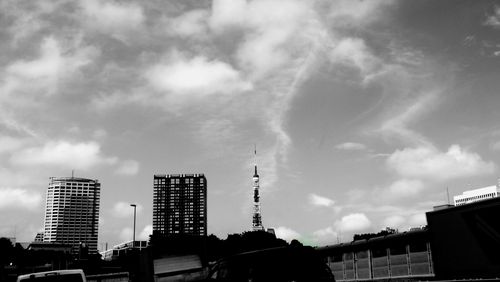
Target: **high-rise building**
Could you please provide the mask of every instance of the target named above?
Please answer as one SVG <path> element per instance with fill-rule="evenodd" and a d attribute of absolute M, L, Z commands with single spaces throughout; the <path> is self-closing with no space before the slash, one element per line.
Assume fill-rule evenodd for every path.
<path fill-rule="evenodd" d="M 153 234 L 158 235 L 167 235 L 182 234 L 207 236 L 207 182 L 204 174 L 173 174 L 171 175 L 154 175 L 153 214 Z"/>
<path fill-rule="evenodd" d="M 72 245 L 72 252 L 75 254 L 79 252 L 80 247 L 87 247 L 89 253 L 97 253 L 98 231 L 99 208 L 100 198 L 100 183 L 96 180 L 82 178 L 68 177 L 64 177 L 60 178 L 52 177 L 47 190 L 43 242 L 54 242 Z"/>

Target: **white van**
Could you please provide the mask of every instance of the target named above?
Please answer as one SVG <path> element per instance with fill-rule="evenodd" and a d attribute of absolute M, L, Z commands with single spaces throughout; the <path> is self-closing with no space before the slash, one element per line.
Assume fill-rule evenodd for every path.
<path fill-rule="evenodd" d="M 87 281 L 84 274 L 83 270 L 79 269 L 73 269 L 69 270 L 61 270 L 42 272 L 27 274 L 18 276 L 17 282 L 31 282 L 29 281 L 38 282 L 85 282 Z"/>

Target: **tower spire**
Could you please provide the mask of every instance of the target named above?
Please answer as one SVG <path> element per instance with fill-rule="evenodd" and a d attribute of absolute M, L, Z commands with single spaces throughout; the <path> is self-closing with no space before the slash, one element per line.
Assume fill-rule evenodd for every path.
<path fill-rule="evenodd" d="M 254 143 L 254 157 L 255 161 L 254 166 L 253 185 L 254 193 L 254 204 L 253 202 L 254 209 L 252 225 L 253 227 L 253 231 L 257 231 L 264 230 L 262 223 L 261 213 L 260 208 L 260 200 L 259 191 L 260 187 L 259 180 L 259 176 L 257 170 L 257 164 L 256 160 L 257 156 L 256 150 L 256 146 Z"/>
<path fill-rule="evenodd" d="M 258 177 L 257 166 L 257 159 L 256 144 L 254 144 L 254 177 Z"/>

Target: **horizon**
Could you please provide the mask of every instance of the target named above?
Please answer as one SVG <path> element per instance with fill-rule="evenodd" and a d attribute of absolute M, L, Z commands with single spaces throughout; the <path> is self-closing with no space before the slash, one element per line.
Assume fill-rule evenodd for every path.
<path fill-rule="evenodd" d="M 128 205 L 137 204 L 136 239 L 146 238 L 152 231 L 153 174 L 204 174 L 207 179 L 208 233 L 220 237 L 252 230 L 253 176 L 254 162 L 259 166 L 262 226 L 274 228 L 278 237 L 289 241 L 295 238 L 304 244 L 321 245 L 350 240 L 353 234 L 377 232 L 387 227 L 403 230 L 426 224 L 425 213 L 463 191 L 496 185 L 500 176 L 500 93 L 500 4 L 493 1 L 445 1 L 257 0 L 170 1 L 102 0 L 72 1 L 68 0 L 0 1 L 0 217 L 0 236 L 17 236 L 18 241 L 31 241 L 43 228 L 46 193 L 50 177 L 73 176 L 98 180 L 101 185 L 98 249 L 107 243 L 112 246 L 132 239 L 133 209 Z"/>

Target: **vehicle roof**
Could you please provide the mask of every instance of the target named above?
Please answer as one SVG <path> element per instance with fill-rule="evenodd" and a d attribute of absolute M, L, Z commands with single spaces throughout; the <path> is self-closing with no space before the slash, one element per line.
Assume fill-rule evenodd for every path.
<path fill-rule="evenodd" d="M 66 270 L 56 270 L 52 271 L 38 272 L 21 275 L 20 274 L 19 278 L 27 278 L 32 276 L 32 275 L 36 277 L 44 276 L 47 274 L 55 273 L 64 274 L 75 274 L 79 273 L 84 274 L 83 270 L 81 269 L 70 269 Z"/>

